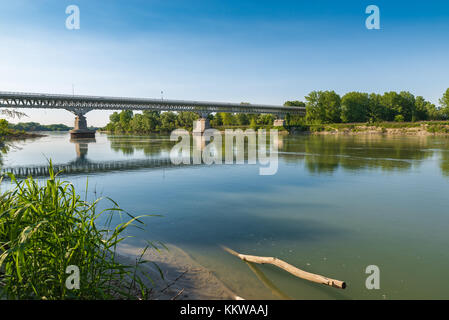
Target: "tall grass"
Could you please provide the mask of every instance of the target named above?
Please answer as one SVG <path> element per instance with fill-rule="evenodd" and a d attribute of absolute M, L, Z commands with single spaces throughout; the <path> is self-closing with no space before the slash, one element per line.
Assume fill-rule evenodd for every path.
<path fill-rule="evenodd" d="M 149 289 L 136 270 L 143 261 L 136 261 L 136 265 L 125 265 L 118 262 L 116 253 L 117 245 L 127 237 L 123 234 L 128 227 L 142 225 L 141 217 L 134 217 L 125 212 L 111 199 L 104 199 L 111 202 L 111 209 L 97 210 L 100 199 L 90 203 L 78 196 L 73 185 L 59 180 L 53 170 L 50 163 L 50 174 L 47 180 L 40 184 L 31 177 L 23 181 L 17 181 L 13 175 L 10 176 L 14 188 L 0 195 L 0 298 L 13 299 L 119 299 L 148 298 Z M 80 288 L 69 290 L 66 285 L 67 267 L 73 265 L 80 269 Z M 117 214 L 129 217 L 127 221 L 111 229 L 112 217 Z M 99 218 L 105 215 L 106 227 L 96 226 Z"/>

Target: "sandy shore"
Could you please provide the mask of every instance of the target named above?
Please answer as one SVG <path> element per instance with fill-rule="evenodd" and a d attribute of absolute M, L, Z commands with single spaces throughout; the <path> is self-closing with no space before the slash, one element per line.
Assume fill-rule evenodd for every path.
<path fill-rule="evenodd" d="M 232 300 L 237 298 L 235 294 L 231 291 L 210 271 L 203 267 L 191 258 L 188 254 L 178 247 L 171 245 L 166 245 L 169 250 L 163 249 L 159 253 L 155 250 L 147 250 L 142 259 L 156 263 L 163 272 L 164 279 L 162 279 L 159 270 L 151 263 L 142 264 L 142 272 L 151 277 L 155 284 L 147 284 L 153 287 L 151 295 L 151 299 L 162 300 L 169 300 L 173 299 L 182 300 Z M 119 255 L 118 259 L 122 264 L 134 265 L 137 257 L 141 254 L 143 248 L 126 245 L 121 245 L 117 250 Z"/>

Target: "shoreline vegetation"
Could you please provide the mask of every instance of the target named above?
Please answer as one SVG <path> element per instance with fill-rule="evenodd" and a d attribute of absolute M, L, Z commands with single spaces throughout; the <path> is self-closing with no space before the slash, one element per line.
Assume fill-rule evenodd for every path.
<path fill-rule="evenodd" d="M 333 133 L 358 134 L 376 133 L 389 134 L 445 135 L 449 133 L 449 87 L 439 101 L 439 106 L 434 105 L 421 96 L 415 96 L 411 93 L 406 91 L 398 92 L 390 91 L 383 94 L 356 92 L 349 92 L 342 97 L 334 91 L 312 91 L 305 98 L 305 102 L 299 101 L 285 101 L 284 106 L 304 107 L 307 111 L 305 116 L 286 114 L 284 127 L 273 127 L 276 116 L 272 114 L 251 114 L 215 113 L 208 116 L 211 127 L 223 131 L 227 129 L 270 129 L 275 128 L 285 132 L 298 132 L 318 134 Z M 157 133 L 169 133 L 176 129 L 185 129 L 192 132 L 194 121 L 198 119 L 199 115 L 193 112 L 160 112 L 146 110 L 135 114 L 130 110 L 124 110 L 120 112 L 114 112 L 109 118 L 110 122 L 103 128 L 97 128 L 100 132 L 124 134 L 134 134 L 143 135 Z M 72 128 L 61 124 L 51 125 L 41 125 L 34 122 L 13 124 L 9 124 L 6 120 L 0 119 L 0 140 L 12 138 L 23 139 L 37 134 L 27 134 L 27 131 L 66 131 Z"/>
<path fill-rule="evenodd" d="M 144 227 L 143 220 L 150 215 L 135 217 L 120 208 L 112 199 L 106 198 L 89 202 L 79 196 L 71 183 L 59 180 L 50 160 L 50 177 L 42 184 L 30 177 L 20 182 L 10 175 L 13 188 L 0 194 L 0 299 L 37 299 L 52 300 L 75 299 L 164 299 L 236 299 L 235 295 L 209 271 L 197 263 L 177 246 L 147 241 L 140 246 L 131 246 L 122 242 L 128 238 L 126 231 L 131 227 Z M 73 265 L 79 269 L 79 287 L 68 287 L 71 283 L 69 270 L 73 270 Z M 100 211 L 97 207 L 101 201 L 110 201 L 111 208 Z M 110 226 L 117 215 L 122 222 L 114 228 Z"/>
<path fill-rule="evenodd" d="M 50 131 L 57 131 L 59 132 L 72 130 L 73 128 L 74 127 L 70 127 L 63 124 L 59 124 L 43 125 L 39 123 L 33 122 L 22 122 L 15 124 L 9 123 L 8 125 L 10 129 L 18 131 L 29 132 Z"/>
<path fill-rule="evenodd" d="M 273 123 L 277 116 L 270 114 L 242 114 L 222 113 L 210 114 L 208 117 L 211 127 L 222 131 L 226 129 L 269 129 L 274 128 L 290 132 L 298 132 L 318 134 L 329 133 L 364 134 L 369 133 L 422 135 L 426 134 L 449 134 L 449 88 L 439 101 L 439 106 L 434 105 L 421 96 L 415 97 L 412 93 L 404 91 L 398 93 L 393 91 L 382 94 L 357 92 L 350 92 L 341 97 L 334 91 L 313 91 L 305 97 L 306 102 L 298 101 L 285 101 L 285 106 L 305 107 L 306 111 L 305 117 L 298 115 L 286 115 L 284 128 L 274 127 Z M 135 114 L 129 110 L 114 113 L 110 116 L 110 121 L 101 131 L 109 133 L 132 134 L 169 133 L 176 129 L 182 128 L 192 132 L 194 122 L 199 116 L 193 112 L 165 112 L 145 111 Z"/>
<path fill-rule="evenodd" d="M 142 224 L 145 216 L 134 217 L 120 208 L 110 199 L 112 207 L 101 211 L 97 208 L 101 199 L 89 202 L 78 195 L 71 183 L 59 180 L 54 172 L 50 161 L 50 174 L 48 179 L 42 184 L 30 177 L 20 182 L 10 175 L 13 188 L 0 194 L 0 298 L 13 299 L 43 299 L 47 300 L 76 299 L 147 299 L 150 293 L 150 289 L 136 272 L 142 262 L 140 258 L 132 265 L 123 264 L 117 261 L 116 256 L 117 245 L 126 238 L 125 231 L 131 226 Z M 74 268 L 78 268 L 79 281 L 74 280 L 74 286 L 70 287 L 68 276 Z M 114 228 L 110 228 L 114 214 L 128 219 Z M 104 227 L 96 225 L 100 216 L 106 218 Z"/>
<path fill-rule="evenodd" d="M 299 127 L 293 127 L 288 131 L 295 133 L 301 133 L 318 135 L 329 134 L 356 135 L 368 135 L 372 134 L 385 135 L 405 135 L 416 136 L 439 135 L 449 135 L 449 121 L 425 121 L 423 122 L 393 122 L 371 123 L 351 123 L 345 124 L 339 123 L 306 125 Z"/>
<path fill-rule="evenodd" d="M 43 137 L 44 135 L 36 133 L 32 133 L 26 132 L 22 130 L 18 130 L 11 128 L 9 123 L 4 119 L 0 119 L 0 146 L 2 146 L 4 142 L 9 141 L 17 140 L 21 140 L 31 138 Z"/>
<path fill-rule="evenodd" d="M 263 129 L 269 130 L 272 129 L 278 129 L 281 135 L 295 134 L 318 135 L 331 134 L 354 135 L 365 135 L 369 134 L 390 135 L 406 135 L 415 136 L 438 135 L 449 135 L 449 121 L 422 121 L 418 122 L 394 122 L 368 123 L 340 123 L 318 124 L 307 124 L 292 126 L 276 127 L 268 125 L 258 127 L 254 130 Z M 225 133 L 225 130 L 235 130 L 239 129 L 244 131 L 248 129 L 255 129 L 250 126 L 220 126 L 212 128 L 218 130 L 222 133 Z M 109 134 L 119 134 L 144 136 L 147 134 L 131 132 L 116 132 L 103 130 L 98 131 Z M 170 132 L 149 132 L 152 134 L 164 133 L 168 134 Z"/>

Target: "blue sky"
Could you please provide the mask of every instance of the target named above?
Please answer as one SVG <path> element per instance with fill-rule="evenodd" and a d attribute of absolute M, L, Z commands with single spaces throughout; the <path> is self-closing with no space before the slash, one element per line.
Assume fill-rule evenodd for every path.
<path fill-rule="evenodd" d="M 437 103 L 449 84 L 449 1 L 279 1 L 211 0 L 207 1 L 169 0 L 146 1 L 138 0 L 117 1 L 71 0 L 0 0 L 0 90 L 54 93 L 71 93 L 73 83 L 77 94 L 147 97 L 159 98 L 163 89 L 165 98 L 280 104 L 287 100 L 302 100 L 311 90 L 334 90 L 341 94 L 351 91 L 379 92 L 407 90 Z M 24 121 L 73 124 L 73 116 L 66 111 L 32 110 Z M 72 4 L 78 5 L 81 13 L 81 30 L 66 30 L 66 7 Z M 366 30 L 366 6 L 376 4 L 381 11 L 381 30 Z M 89 125 L 104 125 L 108 120 L 108 112 L 94 111 L 88 114 Z"/>

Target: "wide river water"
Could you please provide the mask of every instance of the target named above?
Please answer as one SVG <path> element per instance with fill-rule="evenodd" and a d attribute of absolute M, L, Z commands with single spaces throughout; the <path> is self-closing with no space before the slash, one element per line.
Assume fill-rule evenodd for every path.
<path fill-rule="evenodd" d="M 173 144 L 166 135 L 155 135 L 142 137 L 97 134 L 96 140 L 83 143 L 70 142 L 68 133 L 47 133 L 46 137 L 14 143 L 1 158 L 2 167 L 30 167 L 47 164 L 47 158 L 58 164 L 68 164 L 79 167 L 96 164 L 89 174 L 65 174 L 64 179 L 72 181 L 82 195 L 85 191 L 88 176 L 89 197 L 109 196 L 132 214 L 159 214 L 164 217 L 147 217 L 145 230 L 133 229 L 134 241 L 157 240 L 178 246 L 211 271 L 236 294 L 245 298 L 272 299 L 282 298 L 306 299 L 448 299 L 449 293 L 449 137 L 363 136 L 315 136 L 291 135 L 282 137 L 279 144 L 279 164 L 277 175 L 259 176 L 259 165 L 152 166 L 148 159 L 166 159 Z M 262 256 L 275 256 L 307 271 L 346 281 L 349 288 L 341 290 L 298 279 L 272 266 L 258 266 L 258 275 L 247 264 L 222 250 L 221 244 L 243 253 Z M 378 266 L 380 271 L 380 290 L 368 290 L 365 284 L 367 277 L 366 268 L 371 265 Z M 4 181 L 0 189 L 7 189 L 9 183 Z M 120 170 L 110 164 L 120 163 Z"/>

